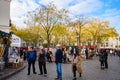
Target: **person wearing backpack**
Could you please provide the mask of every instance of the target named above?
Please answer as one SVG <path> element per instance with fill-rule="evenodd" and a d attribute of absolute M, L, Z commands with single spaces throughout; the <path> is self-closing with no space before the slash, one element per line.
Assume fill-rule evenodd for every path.
<path fill-rule="evenodd" d="M 26 75 L 30 75 L 31 64 L 33 68 L 33 73 L 36 74 L 35 69 L 35 62 L 37 57 L 35 49 L 34 51 L 32 46 L 29 47 L 28 48 L 27 56 L 28 66 L 28 74 Z"/>

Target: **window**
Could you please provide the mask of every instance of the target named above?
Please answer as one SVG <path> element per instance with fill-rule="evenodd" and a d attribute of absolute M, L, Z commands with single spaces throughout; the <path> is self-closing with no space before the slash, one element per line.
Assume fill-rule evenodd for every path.
<path fill-rule="evenodd" d="M 108 43 L 106 43 L 106 47 L 108 47 Z"/>

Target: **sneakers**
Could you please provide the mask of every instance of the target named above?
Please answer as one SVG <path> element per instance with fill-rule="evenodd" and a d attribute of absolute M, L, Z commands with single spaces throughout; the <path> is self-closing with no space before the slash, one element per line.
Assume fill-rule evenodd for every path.
<path fill-rule="evenodd" d="M 45 74 L 44 73 L 44 77 L 47 77 L 47 74 Z M 43 74 L 37 74 L 39 75 L 43 75 Z"/>
<path fill-rule="evenodd" d="M 30 75 L 30 73 L 26 74 L 29 75 Z"/>
<path fill-rule="evenodd" d="M 104 67 L 101 67 L 101 70 L 104 70 Z"/>
<path fill-rule="evenodd" d="M 72 79 L 75 80 L 76 80 L 76 76 L 75 78 Z"/>
<path fill-rule="evenodd" d="M 37 74 L 35 71 L 33 74 Z M 26 74 L 29 75 L 30 75 L 30 73 Z"/>
<path fill-rule="evenodd" d="M 37 74 L 35 71 L 33 74 Z"/>
<path fill-rule="evenodd" d="M 44 77 L 47 77 L 47 74 L 45 74 Z"/>
<path fill-rule="evenodd" d="M 105 69 L 108 69 L 108 67 L 105 67 Z"/>

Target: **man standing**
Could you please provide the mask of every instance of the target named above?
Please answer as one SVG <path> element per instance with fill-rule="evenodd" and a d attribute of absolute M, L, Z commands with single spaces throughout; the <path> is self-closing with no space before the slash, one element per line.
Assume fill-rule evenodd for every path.
<path fill-rule="evenodd" d="M 105 60 L 105 68 L 108 69 L 108 60 L 107 62 L 108 58 L 108 54 L 107 50 L 104 50 Z"/>
<path fill-rule="evenodd" d="M 86 47 L 85 51 L 86 59 L 88 59 L 88 49 Z"/>
<path fill-rule="evenodd" d="M 28 48 L 27 58 L 28 64 L 28 75 L 30 75 L 31 64 L 33 68 L 33 73 L 36 74 L 35 69 L 35 63 L 37 55 L 36 56 L 36 51 L 32 49 L 34 48 L 31 46 L 29 47 Z"/>
<path fill-rule="evenodd" d="M 39 75 L 43 75 L 43 70 L 44 72 L 44 76 L 47 77 L 47 73 L 46 64 L 46 54 L 44 49 L 42 47 L 38 52 L 38 62 L 40 73 Z"/>
<path fill-rule="evenodd" d="M 105 55 L 103 50 L 101 50 L 99 54 L 99 58 L 101 69 L 104 69 L 105 63 Z"/>
<path fill-rule="evenodd" d="M 61 49 L 60 50 L 60 45 L 56 45 L 57 50 L 55 54 L 55 60 L 56 66 L 57 78 L 56 76 L 55 80 L 62 80 L 62 61 L 63 53 Z"/>

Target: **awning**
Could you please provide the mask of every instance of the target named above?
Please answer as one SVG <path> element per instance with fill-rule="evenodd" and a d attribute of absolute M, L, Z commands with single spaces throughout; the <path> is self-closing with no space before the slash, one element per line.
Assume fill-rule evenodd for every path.
<path fill-rule="evenodd" d="M 0 30 L 0 37 L 4 37 L 5 36 L 10 35 L 10 34 Z"/>

